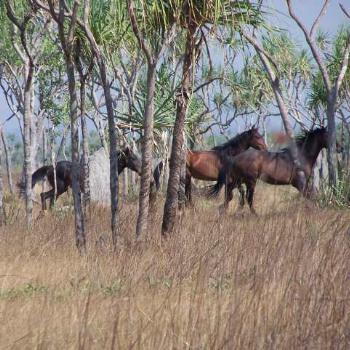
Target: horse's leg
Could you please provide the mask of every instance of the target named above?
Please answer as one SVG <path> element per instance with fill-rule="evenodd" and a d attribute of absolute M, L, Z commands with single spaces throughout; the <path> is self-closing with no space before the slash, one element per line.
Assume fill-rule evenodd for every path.
<path fill-rule="evenodd" d="M 256 182 L 255 181 L 251 181 L 246 184 L 247 186 L 247 194 L 246 192 L 247 200 L 251 211 L 254 215 L 258 215 L 257 214 L 253 206 L 254 194 Z"/>
<path fill-rule="evenodd" d="M 57 188 L 56 197 L 56 201 L 60 195 L 67 191 L 68 187 L 66 186 L 62 180 L 58 179 L 57 178 L 56 184 Z M 50 208 L 53 208 L 55 200 L 55 195 L 54 192 L 50 198 Z"/>
<path fill-rule="evenodd" d="M 229 202 L 233 199 L 233 189 L 235 188 L 235 184 L 232 182 L 227 182 L 225 186 L 225 199 L 224 204 L 219 207 L 219 210 L 222 211 L 226 212 L 229 206 Z"/>
<path fill-rule="evenodd" d="M 245 196 L 244 189 L 241 183 L 240 185 L 239 183 L 238 188 L 240 194 L 240 198 L 239 207 L 240 210 L 243 209 L 245 202 L 244 198 Z"/>
<path fill-rule="evenodd" d="M 50 199 L 50 204 L 51 202 L 51 200 L 54 196 L 54 189 L 51 190 L 46 192 L 41 193 L 41 194 L 42 210 L 46 210 L 47 209 L 46 205 L 46 201 L 49 197 Z M 50 206 L 51 209 L 51 204 Z"/>

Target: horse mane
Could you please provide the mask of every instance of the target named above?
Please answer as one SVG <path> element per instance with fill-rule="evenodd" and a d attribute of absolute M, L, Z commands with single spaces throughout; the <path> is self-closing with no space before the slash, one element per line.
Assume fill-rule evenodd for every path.
<path fill-rule="evenodd" d="M 220 145 L 218 145 L 212 148 L 212 150 L 219 151 L 223 151 L 227 149 L 237 147 L 247 136 L 251 129 L 246 131 L 245 131 L 242 133 L 237 135 L 226 142 Z"/>
<path fill-rule="evenodd" d="M 318 128 L 311 130 L 307 131 L 307 130 L 302 132 L 298 135 L 295 138 L 296 145 L 299 147 L 304 146 L 306 143 L 307 142 L 311 140 L 316 136 L 322 133 L 327 129 L 323 127 L 320 128 Z M 284 151 L 288 151 L 290 150 L 288 146 L 281 149 L 282 153 Z"/>
<path fill-rule="evenodd" d="M 325 130 L 325 128 L 316 128 L 318 129 L 308 130 L 310 131 L 305 131 L 298 135 L 295 139 L 297 146 L 301 146 L 303 145 L 309 140 L 313 138 L 317 135 L 323 133 Z"/>

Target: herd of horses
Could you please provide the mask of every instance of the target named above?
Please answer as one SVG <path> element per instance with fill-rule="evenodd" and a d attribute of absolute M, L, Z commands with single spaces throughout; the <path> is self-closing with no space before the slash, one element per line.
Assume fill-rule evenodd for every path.
<path fill-rule="evenodd" d="M 207 197 L 216 197 L 225 185 L 225 197 L 224 208 L 226 209 L 233 197 L 233 189 L 238 188 L 240 195 L 240 208 L 243 208 L 246 199 L 252 212 L 255 213 L 253 202 L 256 183 L 258 179 L 273 185 L 293 185 L 303 196 L 310 196 L 308 185 L 314 164 L 321 149 L 327 147 L 327 129 L 323 127 L 306 132 L 296 138 L 297 152 L 301 169 L 297 169 L 289 147 L 276 152 L 268 151 L 263 137 L 255 127 L 254 127 L 236 136 L 225 143 L 205 151 L 188 151 L 186 159 L 186 183 L 185 190 L 188 203 L 192 203 L 191 184 L 191 178 L 208 181 L 216 181 L 216 184 L 207 189 Z M 72 183 L 72 163 L 68 161 L 58 161 L 55 168 L 51 165 L 41 167 L 32 174 L 32 187 L 41 180 L 47 179 L 52 188 L 50 191 L 41 193 L 42 209 L 46 210 L 46 200 L 50 198 L 50 207 L 52 207 L 55 197 L 54 182 L 54 176 L 56 172 L 56 198 L 68 190 Z M 118 176 L 126 167 L 141 175 L 141 160 L 128 146 L 126 148 L 118 151 Z M 152 185 L 158 189 L 163 163 L 161 162 L 154 168 Z M 306 181 L 302 186 L 298 178 L 298 170 L 302 170 L 305 175 Z M 83 192 L 83 171 L 80 165 L 80 179 L 81 189 Z M 244 184 L 246 188 L 246 193 L 243 188 Z"/>

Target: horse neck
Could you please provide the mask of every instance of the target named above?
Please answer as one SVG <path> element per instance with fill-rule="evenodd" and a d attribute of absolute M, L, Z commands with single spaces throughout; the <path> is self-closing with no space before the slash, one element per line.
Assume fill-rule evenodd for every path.
<path fill-rule="evenodd" d="M 247 140 L 246 139 L 242 139 L 241 141 L 234 145 L 233 145 L 227 149 L 227 153 L 228 153 L 233 156 L 234 156 L 240 153 L 249 148 L 249 144 Z"/>
<path fill-rule="evenodd" d="M 318 143 L 315 139 L 301 145 L 298 147 L 305 159 L 309 161 L 312 167 L 315 163 L 319 154 L 323 147 L 319 141 Z"/>

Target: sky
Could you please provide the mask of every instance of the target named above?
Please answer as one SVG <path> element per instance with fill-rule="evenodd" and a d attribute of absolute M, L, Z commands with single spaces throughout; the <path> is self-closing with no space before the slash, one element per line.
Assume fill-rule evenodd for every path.
<path fill-rule="evenodd" d="M 264 0 L 264 10 L 272 14 L 269 16 L 269 20 L 274 24 L 279 27 L 286 29 L 297 42 L 302 46 L 306 46 L 303 34 L 292 19 L 289 16 L 285 0 Z M 344 24 L 350 24 L 349 19 L 344 15 L 339 6 L 339 1 L 335 0 L 330 0 L 327 10 L 320 23 L 320 28 L 330 35 L 334 35 L 339 27 Z M 292 2 L 295 12 L 307 27 L 310 28 L 314 20 L 317 16 L 323 4 L 323 0 L 294 0 Z M 2 91 L 0 91 L 0 123 L 4 122 L 11 114 L 6 104 Z M 18 122 L 13 119 L 5 125 L 5 131 L 12 133 L 19 133 Z M 281 126 L 278 117 L 276 119 L 271 120 L 267 127 L 275 128 Z M 340 0 L 340 1 L 350 12 L 350 0 Z"/>

